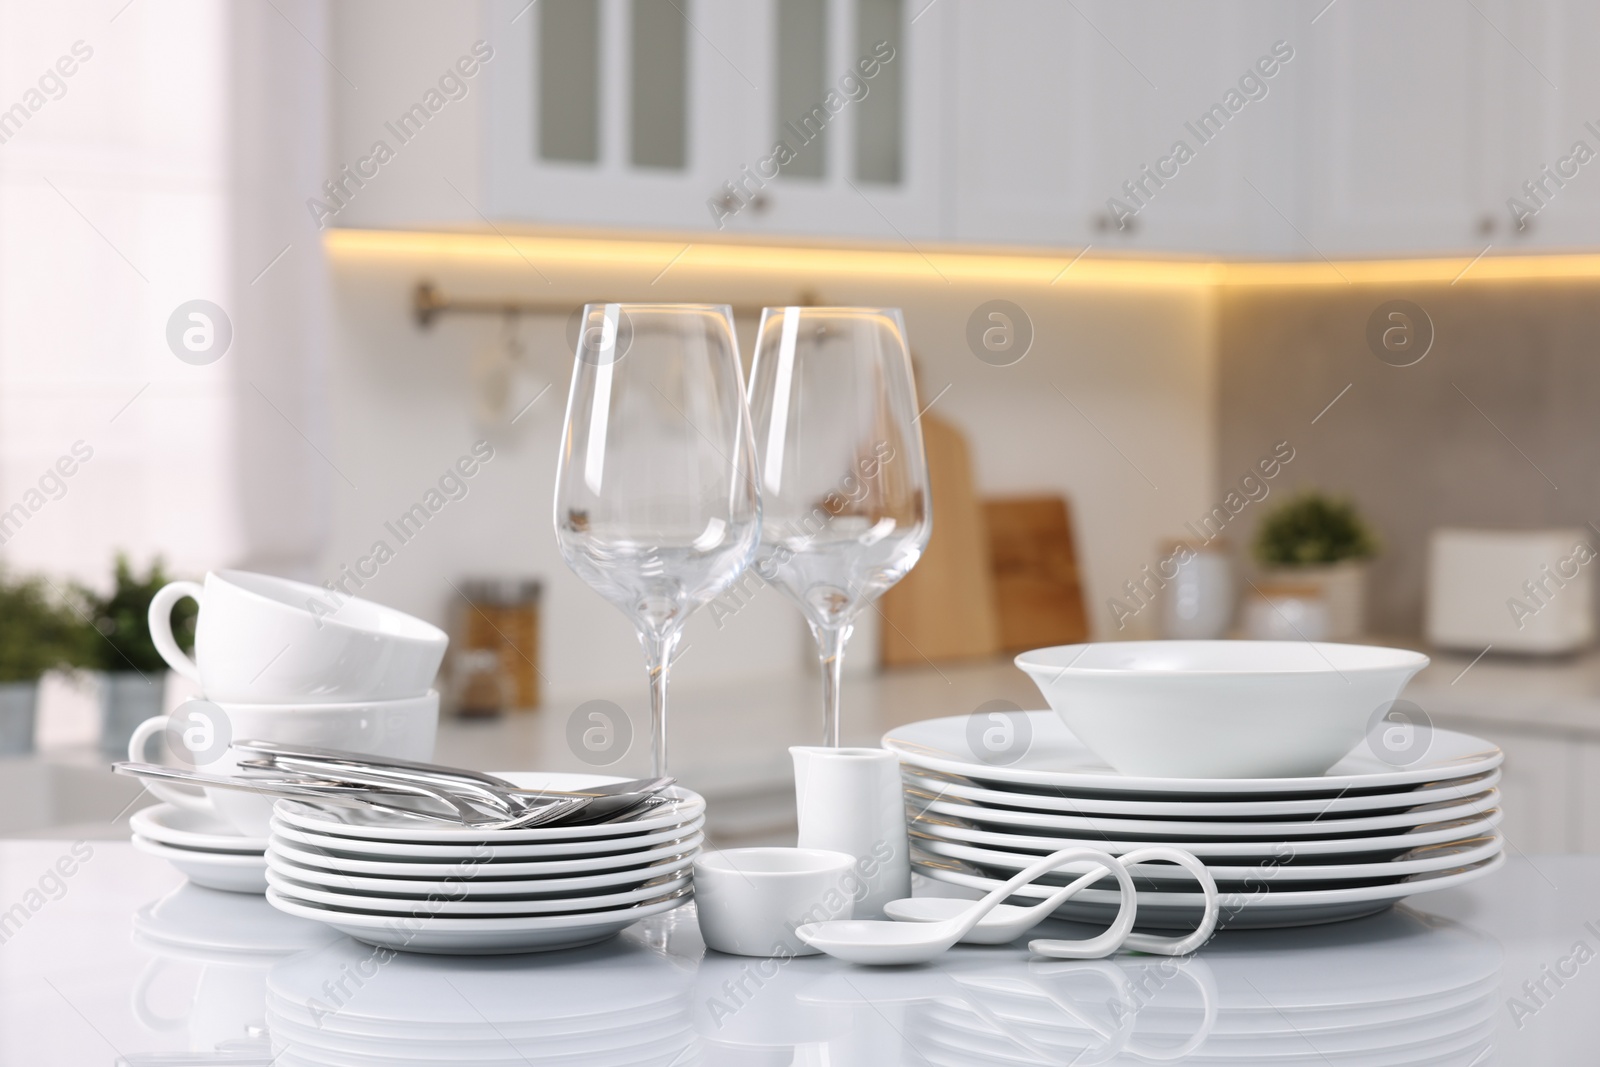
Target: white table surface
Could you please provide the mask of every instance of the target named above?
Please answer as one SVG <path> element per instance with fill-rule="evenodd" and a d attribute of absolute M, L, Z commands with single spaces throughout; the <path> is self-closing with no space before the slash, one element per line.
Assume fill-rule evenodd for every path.
<path fill-rule="evenodd" d="M 1091 962 L 1030 961 L 1024 947 L 958 948 L 933 966 L 869 971 L 820 957 L 772 962 L 704 952 L 691 907 L 637 925 L 605 945 L 553 954 L 470 959 L 399 955 L 385 961 L 366 946 L 272 911 L 263 899 L 190 888 L 166 865 L 119 842 L 97 842 L 69 876 L 29 898 L 71 843 L 58 841 L 0 841 L 0 933 L 0 1064 L 69 1064 L 376 1063 L 750 1064 L 883 1065 L 900 1063 L 1035 1064 L 1072 1062 L 1071 1048 L 1089 1048 L 1079 1063 L 1146 1062 L 1200 1034 L 1186 1062 L 1350 1064 L 1562 1064 L 1595 1062 L 1600 1035 L 1600 946 L 1600 857 L 1519 857 L 1479 884 L 1425 896 L 1377 917 L 1303 930 L 1222 933 L 1194 957 L 1170 965 L 1146 956 Z M 185 931 L 186 918 L 152 923 L 137 914 L 176 891 L 193 899 L 166 902 L 162 914 L 213 913 L 209 933 Z M 338 1058 L 309 1058 L 318 1045 L 342 1047 Z M 1523 986 L 1531 980 L 1547 989 L 1532 1001 Z"/>

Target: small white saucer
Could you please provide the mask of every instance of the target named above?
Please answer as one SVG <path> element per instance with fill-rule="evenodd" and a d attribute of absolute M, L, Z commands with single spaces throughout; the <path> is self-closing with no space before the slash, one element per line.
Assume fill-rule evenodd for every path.
<path fill-rule="evenodd" d="M 136 835 L 130 840 L 135 849 L 167 861 L 197 885 L 208 888 L 241 893 L 265 893 L 267 888 L 265 854 L 210 851 L 177 847 Z"/>
<path fill-rule="evenodd" d="M 215 815 L 164 803 L 137 810 L 130 818 L 130 826 L 135 834 L 149 840 L 182 849 L 226 853 L 263 854 L 267 846 L 267 839 L 243 836 L 233 827 Z"/>

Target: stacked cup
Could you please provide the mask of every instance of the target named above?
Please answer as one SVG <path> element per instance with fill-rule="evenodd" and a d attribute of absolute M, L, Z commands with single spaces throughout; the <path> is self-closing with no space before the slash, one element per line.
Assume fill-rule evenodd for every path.
<path fill-rule="evenodd" d="M 148 621 L 156 648 L 175 671 L 198 684 L 204 697 L 142 723 L 130 739 L 129 760 L 146 761 L 149 739 L 163 733 L 169 755 L 183 763 L 211 773 L 233 774 L 239 762 L 232 740 L 266 740 L 417 760 L 432 759 L 438 716 L 438 693 L 431 687 L 447 645 L 447 635 L 435 626 L 388 607 L 299 582 L 242 571 L 208 572 L 204 584 L 179 580 L 164 587 L 152 601 Z M 264 851 L 272 800 L 254 794 L 220 789 L 197 791 L 151 782 L 147 788 L 167 803 L 144 811 L 135 826 L 135 846 L 173 861 L 194 881 L 217 888 L 265 890 Z M 186 596 L 200 603 L 193 659 L 172 638 L 171 607 Z"/>

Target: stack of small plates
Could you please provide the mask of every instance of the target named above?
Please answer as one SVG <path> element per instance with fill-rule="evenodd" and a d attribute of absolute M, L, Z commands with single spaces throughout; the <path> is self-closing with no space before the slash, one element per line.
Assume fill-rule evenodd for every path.
<path fill-rule="evenodd" d="M 930 879 L 964 891 L 988 891 L 1043 855 L 1073 845 L 1090 845 L 1117 855 L 1156 843 L 1186 849 L 1206 863 L 1223 895 L 1219 928 L 1306 925 L 1375 913 L 1406 897 L 1480 878 L 1503 863 L 1498 789 L 1500 750 L 1489 742 L 1452 731 L 1433 730 L 1424 756 L 1402 767 L 1384 762 L 1362 747 L 1318 777 L 1239 779 L 1142 778 L 1119 775 L 1091 753 L 1051 711 L 1022 712 L 1013 726 L 1027 740 L 998 755 L 974 751 L 984 736 L 968 716 L 923 721 L 891 731 L 882 742 L 902 759 L 915 869 Z M 1171 865 L 1139 865 L 1133 869 L 1139 892 L 1138 925 L 1160 928 L 1192 928 L 1202 913 L 1202 899 L 1187 875 Z M 1106 922 L 1116 909 L 1117 894 L 1098 888 L 1082 892 L 1056 912 L 1062 918 Z M 1016 894 L 1039 899 L 1070 878 L 1070 868 Z"/>
<path fill-rule="evenodd" d="M 132 844 L 137 850 L 165 859 L 196 885 L 219 890 L 260 894 L 266 890 L 266 839 L 245 837 L 230 825 L 209 814 L 169 804 L 159 804 L 137 811 L 131 816 Z"/>
<path fill-rule="evenodd" d="M 691 791 L 673 786 L 655 806 L 624 822 L 486 832 L 287 800 L 276 805 L 266 857 L 269 902 L 285 912 L 319 921 L 367 943 L 415 952 L 488 954 L 550 950 L 592 943 L 608 938 L 636 921 L 681 906 L 691 895 L 691 863 L 702 841 L 705 800 Z M 601 776 L 501 773 L 522 787 L 573 790 L 620 781 Z"/>

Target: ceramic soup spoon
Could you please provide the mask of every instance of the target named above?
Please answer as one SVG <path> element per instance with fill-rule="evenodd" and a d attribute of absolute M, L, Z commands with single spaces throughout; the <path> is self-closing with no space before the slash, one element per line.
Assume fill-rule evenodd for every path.
<path fill-rule="evenodd" d="M 1212 935 L 1220 908 L 1213 878 L 1200 861 L 1188 852 L 1165 846 L 1153 846 L 1124 854 L 1120 859 L 1124 865 L 1163 859 L 1176 863 L 1193 873 L 1207 899 L 1205 916 L 1197 930 L 1179 939 L 1130 932 L 1120 946 L 1152 954 L 1185 955 L 1201 945 Z M 1055 909 L 1085 886 L 1103 878 L 1108 871 L 1102 867 L 1093 870 L 1032 906 L 997 905 L 960 939 L 963 944 L 1009 944 L 1052 915 Z M 925 923 L 946 921 L 963 915 L 972 902 L 953 898 L 924 897 L 895 900 L 886 906 L 886 913 L 898 921 Z M 1098 958 L 1103 952 L 1083 952 L 1081 946 L 1096 944 L 1098 938 L 1087 942 L 1039 939 L 1029 944 L 1036 954 L 1062 959 Z"/>
<path fill-rule="evenodd" d="M 829 955 L 855 963 L 881 965 L 920 963 L 936 958 L 967 935 L 987 915 L 1018 888 L 1063 865 L 1088 860 L 1100 867 L 1072 884 L 1064 896 L 1104 876 L 1108 871 L 1117 878 L 1122 901 L 1118 914 L 1110 928 L 1096 938 L 1070 943 L 1074 958 L 1097 958 L 1114 952 L 1128 935 L 1136 916 L 1137 895 L 1130 875 L 1122 863 L 1103 851 L 1076 846 L 1044 857 L 977 901 L 953 901 L 961 910 L 940 921 L 900 922 L 889 920 L 844 920 L 808 924 L 797 927 L 796 934 L 804 942 Z"/>

